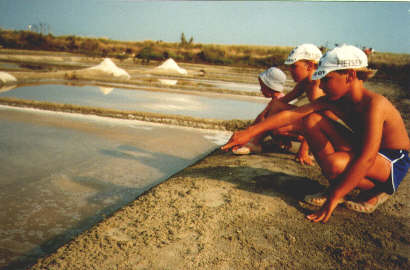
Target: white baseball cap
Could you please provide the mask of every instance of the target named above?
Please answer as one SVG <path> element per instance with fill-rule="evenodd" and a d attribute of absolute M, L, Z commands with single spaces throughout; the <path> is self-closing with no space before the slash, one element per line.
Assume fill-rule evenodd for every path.
<path fill-rule="evenodd" d="M 320 60 L 319 63 L 318 68 L 312 76 L 312 80 L 317 80 L 322 78 L 330 72 L 337 70 L 346 69 L 351 69 L 364 68 L 368 66 L 368 60 L 366 54 L 360 49 L 356 47 L 351 45 L 346 45 L 344 44 L 327 52 Z"/>
<path fill-rule="evenodd" d="M 284 72 L 278 68 L 274 67 L 272 67 L 259 74 L 259 77 L 266 86 L 275 91 L 282 92 L 284 88 L 284 84 L 286 80 L 286 76 Z"/>
<path fill-rule="evenodd" d="M 312 44 L 303 44 L 294 48 L 290 53 L 288 57 L 285 61 L 284 63 L 288 65 L 290 65 L 300 60 L 311 60 L 317 62 L 322 56 L 322 54 L 318 47 Z"/>

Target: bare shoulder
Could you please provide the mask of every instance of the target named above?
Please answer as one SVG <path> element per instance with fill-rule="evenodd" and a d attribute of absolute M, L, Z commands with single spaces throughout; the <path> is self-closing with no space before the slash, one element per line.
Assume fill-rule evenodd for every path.
<path fill-rule="evenodd" d="M 386 113 L 387 112 L 395 109 L 394 105 L 385 97 L 384 96 L 377 93 L 371 92 L 369 90 L 369 92 L 367 100 L 366 105 L 368 108 L 368 110 L 374 111 L 376 110 L 382 113 Z"/>
<path fill-rule="evenodd" d="M 382 95 L 375 93 L 371 92 L 366 103 L 364 110 L 368 113 L 370 118 L 377 119 L 382 122 L 388 127 L 395 129 L 400 128 L 404 128 L 404 123 L 400 113 L 390 100 Z"/>

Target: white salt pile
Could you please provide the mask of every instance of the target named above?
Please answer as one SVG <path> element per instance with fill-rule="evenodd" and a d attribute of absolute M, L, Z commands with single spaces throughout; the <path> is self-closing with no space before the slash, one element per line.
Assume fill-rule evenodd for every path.
<path fill-rule="evenodd" d="M 115 64 L 111 59 L 107 58 L 105 58 L 99 65 L 89 68 L 89 70 L 98 70 L 103 72 L 114 76 L 115 77 L 125 77 L 128 79 L 131 77 L 125 70 L 118 67 Z"/>
<path fill-rule="evenodd" d="M 177 84 L 178 80 L 161 79 L 158 79 L 161 84 L 172 86 Z"/>
<path fill-rule="evenodd" d="M 106 87 L 99 87 L 99 89 L 104 95 L 108 95 L 109 93 L 113 91 L 114 88 Z"/>
<path fill-rule="evenodd" d="M 184 69 L 179 67 L 177 63 L 171 58 L 169 58 L 163 63 L 159 66 L 155 68 L 163 71 L 172 72 L 176 72 L 180 74 L 186 75 L 187 74 L 187 70 Z"/>
<path fill-rule="evenodd" d="M 4 84 L 11 82 L 17 82 L 17 79 L 15 77 L 8 73 L 4 72 L 1 72 L 0 70 L 0 82 Z"/>

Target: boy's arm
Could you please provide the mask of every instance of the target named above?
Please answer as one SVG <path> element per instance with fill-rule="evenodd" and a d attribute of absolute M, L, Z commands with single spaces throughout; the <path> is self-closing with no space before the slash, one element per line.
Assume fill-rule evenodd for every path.
<path fill-rule="evenodd" d="M 361 180 L 365 178 L 366 174 L 374 163 L 381 143 L 383 131 L 383 126 L 385 119 L 385 113 L 384 108 L 390 108 L 379 98 L 376 100 L 372 100 L 371 103 L 365 113 L 364 133 L 362 138 L 363 146 L 359 155 L 351 163 L 343 175 L 341 180 L 337 186 L 331 190 L 328 200 L 324 207 L 317 212 L 307 217 L 314 221 L 321 221 L 325 222 L 330 218 L 331 214 L 337 205 L 337 202 L 358 185 Z"/>
<path fill-rule="evenodd" d="M 327 103 L 325 98 L 321 98 L 316 101 L 294 109 L 286 110 L 281 111 L 276 114 L 270 116 L 264 120 L 256 124 L 251 126 L 245 130 L 241 131 L 235 132 L 230 139 L 227 144 L 221 147 L 222 150 L 227 150 L 233 147 L 240 146 L 245 144 L 252 138 L 269 130 L 273 130 L 289 124 L 294 122 L 316 111 L 325 110 L 323 109 L 328 109 L 332 106 Z"/>
<path fill-rule="evenodd" d="M 263 111 L 256 117 L 253 123 L 254 124 L 255 124 L 263 120 L 265 117 L 270 108 L 271 105 L 273 101 L 272 99 L 267 105 Z"/>
<path fill-rule="evenodd" d="M 288 93 L 283 97 L 279 100 L 285 103 L 288 103 L 298 97 L 302 95 L 304 91 L 300 85 L 296 85 L 292 91 Z"/>

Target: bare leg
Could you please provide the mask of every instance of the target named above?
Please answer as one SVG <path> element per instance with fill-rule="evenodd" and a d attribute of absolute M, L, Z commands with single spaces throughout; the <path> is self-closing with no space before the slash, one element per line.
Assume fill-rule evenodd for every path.
<path fill-rule="evenodd" d="M 355 140 L 352 133 L 349 134 L 349 130 L 342 130 L 335 125 L 328 119 L 319 114 L 312 114 L 304 119 L 304 129 L 305 137 L 308 141 L 312 151 L 324 174 L 331 182 L 331 187 L 333 182 L 340 178 L 346 169 L 354 159 L 355 155 L 353 151 Z M 388 178 L 390 173 L 390 163 L 379 155 L 375 158 L 375 162 L 368 172 L 365 178 L 360 181 L 356 188 L 363 190 L 373 190 L 378 182 L 381 183 L 385 182 Z"/>

